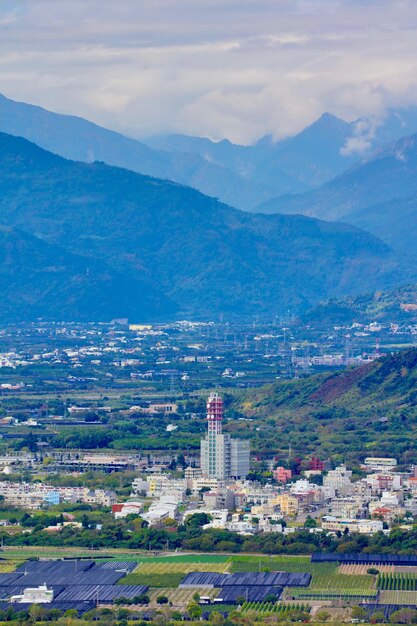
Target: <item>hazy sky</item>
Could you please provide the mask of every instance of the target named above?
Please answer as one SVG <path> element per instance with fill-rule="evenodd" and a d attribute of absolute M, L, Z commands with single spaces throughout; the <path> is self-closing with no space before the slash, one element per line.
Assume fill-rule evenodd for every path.
<path fill-rule="evenodd" d="M 16 0 L 0 0 L 0 91 L 9 97 L 37 104 L 56 111 L 76 114 L 137 137 L 164 131 L 174 131 L 249 142 L 270 131 L 278 137 L 294 132 L 313 120 L 326 110 L 350 120 L 364 114 L 382 115 L 387 106 L 417 104 L 417 0 Z"/>

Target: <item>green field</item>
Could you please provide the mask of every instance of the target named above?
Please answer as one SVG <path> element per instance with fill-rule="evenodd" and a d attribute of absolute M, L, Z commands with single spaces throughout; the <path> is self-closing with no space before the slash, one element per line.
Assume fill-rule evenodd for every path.
<path fill-rule="evenodd" d="M 380 603 L 388 604 L 411 605 L 417 605 L 417 591 L 381 591 L 379 599 Z"/>
<path fill-rule="evenodd" d="M 406 572 L 396 573 L 390 572 L 388 573 L 383 573 L 379 574 L 377 580 L 378 588 L 382 590 L 393 591 L 417 591 L 417 573 Z"/>

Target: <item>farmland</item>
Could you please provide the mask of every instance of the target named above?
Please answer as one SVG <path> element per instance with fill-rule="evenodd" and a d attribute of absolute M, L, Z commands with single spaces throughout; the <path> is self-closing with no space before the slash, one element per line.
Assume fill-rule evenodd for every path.
<path fill-rule="evenodd" d="M 382 590 L 414 591 L 417 590 L 417 573 L 385 573 L 379 574 L 377 580 L 378 588 Z"/>
<path fill-rule="evenodd" d="M 134 572 L 140 574 L 158 574 L 162 575 L 172 573 L 180 573 L 185 575 L 190 572 L 213 572 L 224 573 L 230 570 L 231 563 L 226 561 L 222 563 L 186 562 L 172 562 L 140 562 Z"/>
<path fill-rule="evenodd" d="M 242 612 L 255 611 L 258 613 L 271 613 L 276 614 L 278 613 L 280 617 L 284 618 L 287 613 L 295 610 L 305 612 L 310 612 L 311 608 L 310 606 L 302 604 L 279 604 L 268 602 L 245 602 L 242 606 Z"/>
<path fill-rule="evenodd" d="M 379 597 L 379 602 L 383 604 L 408 605 L 417 605 L 417 592 L 413 591 L 381 591 Z"/>
<path fill-rule="evenodd" d="M 232 574 L 240 572 L 259 577 L 260 573 L 265 577 L 267 572 L 307 573 L 312 576 L 311 582 L 308 586 L 284 587 L 281 597 L 281 602 L 275 605 L 270 599 L 259 601 L 253 596 L 251 602 L 246 602 L 243 610 L 248 611 L 254 609 L 266 612 L 277 612 L 278 608 L 296 603 L 299 610 L 301 604 L 316 600 L 361 602 L 361 598 L 367 600 L 376 600 L 378 596 L 380 602 L 395 604 L 417 604 L 417 568 L 410 568 L 401 572 L 395 571 L 393 565 L 379 565 L 379 575 L 368 574 L 369 564 L 341 564 L 337 561 L 313 561 L 307 556 L 282 556 L 175 553 L 160 555 L 149 553 L 131 552 L 126 560 L 127 574 L 117 582 L 117 585 L 136 585 L 150 588 L 148 594 L 153 606 L 159 596 L 166 596 L 173 606 L 184 608 L 192 601 L 196 593 L 213 599 L 219 595 L 219 588 L 208 588 L 205 582 L 202 587 L 179 588 L 186 574 L 201 573 Z M 12 554 L 4 553 L 4 558 L 0 562 L 0 572 L 11 572 L 23 561 Z M 115 559 L 110 554 L 103 554 L 102 565 Z"/>
<path fill-rule="evenodd" d="M 192 589 L 163 588 L 162 587 L 157 589 L 150 589 L 149 595 L 152 602 L 156 602 L 157 597 L 163 595 L 167 597 L 169 601 L 173 603 L 176 606 L 187 606 L 193 599 L 193 598 L 197 592 L 201 596 L 207 596 L 214 599 L 217 596 L 218 590 L 210 588 Z"/>

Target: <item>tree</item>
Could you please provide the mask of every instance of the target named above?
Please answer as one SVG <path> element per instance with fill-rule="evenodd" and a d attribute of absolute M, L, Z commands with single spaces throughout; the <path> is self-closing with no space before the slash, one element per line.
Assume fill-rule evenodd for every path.
<path fill-rule="evenodd" d="M 385 616 L 383 612 L 382 611 L 378 611 L 374 613 L 373 613 L 370 618 L 370 622 L 371 624 L 384 623 L 385 621 Z"/>
<path fill-rule="evenodd" d="M 315 615 L 315 620 L 321 622 L 325 622 L 329 620 L 331 616 L 331 614 L 327 611 L 322 609 L 322 610 L 317 611 L 317 612 Z"/>
<path fill-rule="evenodd" d="M 220 613 L 216 611 L 215 612 L 211 613 L 210 620 L 210 621 L 213 626 L 221 626 L 225 623 L 225 619 L 223 615 Z"/>
<path fill-rule="evenodd" d="M 367 569 L 367 574 L 374 575 L 372 576 L 377 576 L 379 574 L 379 570 L 377 568 L 371 567 Z"/>
<path fill-rule="evenodd" d="M 35 622 L 38 621 L 43 621 L 45 617 L 46 613 L 46 609 L 41 606 L 37 604 L 32 604 L 29 609 L 29 615 Z"/>
<path fill-rule="evenodd" d="M 159 595 L 156 600 L 158 604 L 162 605 L 167 604 L 168 604 L 169 600 L 167 596 L 165 595 Z"/>
<path fill-rule="evenodd" d="M 133 600 L 135 604 L 138 604 L 145 605 L 149 604 L 150 600 L 149 596 L 145 594 L 140 594 L 142 595 L 136 596 L 133 599 Z"/>
<path fill-rule="evenodd" d="M 355 606 L 352 608 L 351 615 L 352 619 L 365 620 L 367 615 L 367 614 L 364 608 L 359 606 Z"/>
<path fill-rule="evenodd" d="M 210 522 L 212 518 L 210 515 L 204 512 L 199 513 L 195 513 L 191 515 L 187 516 L 184 523 L 187 528 L 197 528 L 202 526 Z"/>
<path fill-rule="evenodd" d="M 316 528 L 317 526 L 317 521 L 309 515 L 308 515 L 304 523 L 304 528 Z"/>
<path fill-rule="evenodd" d="M 408 608 L 403 608 L 396 611 L 391 614 L 390 619 L 391 624 L 417 624 L 417 610 Z"/>
<path fill-rule="evenodd" d="M 49 609 L 51 610 L 46 610 L 46 613 L 45 618 L 47 621 L 56 622 L 62 614 L 62 611 L 59 609 Z M 75 610 L 76 616 L 78 616 L 77 610 L 76 612 Z"/>
<path fill-rule="evenodd" d="M 195 620 L 200 619 L 202 615 L 202 609 L 200 605 L 199 605 L 195 602 L 191 602 L 187 607 L 187 612 L 190 618 L 190 619 Z"/>

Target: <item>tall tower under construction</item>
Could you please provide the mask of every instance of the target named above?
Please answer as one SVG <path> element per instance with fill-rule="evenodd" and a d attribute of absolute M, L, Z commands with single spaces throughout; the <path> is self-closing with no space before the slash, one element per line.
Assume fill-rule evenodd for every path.
<path fill-rule="evenodd" d="M 201 442 L 201 467 L 203 476 L 225 480 L 233 478 L 244 478 L 249 472 L 249 462 L 250 450 L 248 441 L 242 440 L 232 439 L 229 434 L 222 432 L 223 409 L 223 399 L 216 393 L 212 393 L 207 400 L 207 421 L 208 427 L 206 436 Z"/>

